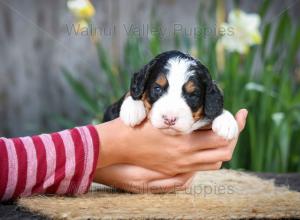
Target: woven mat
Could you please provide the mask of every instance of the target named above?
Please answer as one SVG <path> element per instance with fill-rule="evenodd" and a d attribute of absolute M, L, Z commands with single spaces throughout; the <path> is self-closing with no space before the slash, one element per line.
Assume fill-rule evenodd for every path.
<path fill-rule="evenodd" d="M 27 198 L 23 198 L 19 200 L 19 205 L 33 212 L 55 219 L 173 219 L 177 218 L 184 219 L 225 219 L 248 218 L 300 218 L 300 192 L 291 191 L 284 187 L 275 187 L 273 180 L 263 180 L 257 177 L 241 172 L 223 169 L 218 171 L 199 172 L 195 178 L 193 186 L 186 191 L 166 194 L 131 194 L 113 191 L 103 187 L 93 186 L 90 192 L 83 196 L 75 198 L 68 197 L 46 196 L 39 196 Z"/>

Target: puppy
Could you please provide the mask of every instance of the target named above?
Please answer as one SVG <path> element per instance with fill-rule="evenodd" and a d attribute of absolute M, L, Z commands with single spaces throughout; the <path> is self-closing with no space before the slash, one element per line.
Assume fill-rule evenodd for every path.
<path fill-rule="evenodd" d="M 116 103 L 108 107 L 104 115 L 104 121 L 110 121 L 120 116 L 121 120 L 127 125 L 133 127 L 139 124 L 147 117 L 151 122 L 154 127 L 160 129 L 164 132 L 172 135 L 189 133 L 211 123 L 212 123 L 212 129 L 215 133 L 228 140 L 237 137 L 238 133 L 238 128 L 237 123 L 231 113 L 223 109 L 223 96 L 220 90 L 212 80 L 208 70 L 200 61 L 188 55 L 178 51 L 170 51 L 159 54 L 139 71 L 134 73 L 130 87 L 130 91 L 126 94 Z"/>

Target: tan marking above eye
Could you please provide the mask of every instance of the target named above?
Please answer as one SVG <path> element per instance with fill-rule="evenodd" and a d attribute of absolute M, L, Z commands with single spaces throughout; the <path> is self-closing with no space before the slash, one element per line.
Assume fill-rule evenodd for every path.
<path fill-rule="evenodd" d="M 167 80 L 166 76 L 162 73 L 160 74 L 159 75 L 155 82 L 156 83 L 162 87 L 165 87 L 167 84 Z"/>
<path fill-rule="evenodd" d="M 191 93 L 195 91 L 196 87 L 194 83 L 195 82 L 189 81 L 186 83 L 185 83 L 184 87 L 186 91 L 186 92 Z"/>

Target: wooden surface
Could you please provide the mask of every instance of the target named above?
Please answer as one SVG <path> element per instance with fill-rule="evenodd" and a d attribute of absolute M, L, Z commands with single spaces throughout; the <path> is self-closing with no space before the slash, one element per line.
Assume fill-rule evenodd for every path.
<path fill-rule="evenodd" d="M 38 220 L 47 219 L 47 218 L 30 213 L 24 210 L 23 210 L 12 202 L 9 202 L 4 204 L 0 204 L 0 219 L 11 220 L 23 219 L 28 220 L 34 220 L 32 219 Z M 254 174 L 264 179 L 275 179 L 275 184 L 279 186 L 288 186 L 292 190 L 299 191 L 300 193 L 300 174 L 298 173 L 283 174 L 261 173 L 256 173 Z"/>
<path fill-rule="evenodd" d="M 83 112 L 77 97 L 68 87 L 62 76 L 61 66 L 71 69 L 80 80 L 85 81 L 85 74 L 87 70 L 94 72 L 101 79 L 102 74 L 98 66 L 95 50 L 90 41 L 89 36 L 77 36 L 68 33 L 66 26 L 73 23 L 74 19 L 68 11 L 64 0 L 0 0 L 0 7 L 0 132 L 0 136 L 19 136 L 54 131 L 61 128 L 55 118 L 58 116 L 70 119 L 77 125 L 83 124 L 82 117 Z M 160 21 L 162 27 L 171 32 L 171 37 L 163 37 L 165 49 L 173 49 L 173 44 L 171 39 L 175 23 L 183 26 L 182 33 L 188 32 L 192 29 L 197 27 L 197 14 L 200 9 L 206 21 L 213 29 L 215 25 L 212 18 L 214 13 L 209 11 L 210 5 L 216 1 L 190 0 L 186 1 L 178 0 L 113 0 L 102 0 L 93 2 L 97 12 L 94 20 L 96 25 L 104 30 L 101 39 L 108 53 L 116 60 L 121 60 L 124 43 L 128 35 L 124 27 L 128 30 L 131 25 L 140 29 L 145 25 L 151 25 L 150 18 L 152 8 Z M 295 21 L 299 20 L 298 15 L 300 4 L 294 4 L 295 0 L 282 1 L 274 0 L 267 20 L 275 20 L 278 15 L 288 7 L 290 13 L 295 15 Z M 247 1 L 243 0 L 240 7 L 248 12 L 255 12 L 261 4 L 260 0 Z M 229 0 L 225 2 L 227 8 L 231 10 L 233 1 Z M 141 38 L 145 40 L 151 35 L 142 33 Z M 116 32 L 109 33 L 112 28 L 116 26 Z M 193 41 L 193 35 L 189 36 Z"/>
<path fill-rule="evenodd" d="M 55 119 L 56 116 L 64 117 L 73 120 L 76 125 L 84 123 L 80 116 L 83 112 L 77 97 L 68 87 L 62 76 L 61 67 L 65 67 L 72 71 L 80 80 L 85 81 L 85 72 L 90 71 L 96 73 L 99 78 L 102 73 L 99 69 L 95 49 L 90 41 L 90 36 L 76 36 L 73 31 L 70 35 L 66 27 L 72 25 L 75 21 L 66 8 L 65 0 L 25 0 L 0 0 L 0 7 L 0 129 L 0 136 L 18 136 L 51 131 L 61 129 Z M 129 29 L 132 24 L 140 28 L 144 24 L 150 24 L 150 13 L 153 6 L 157 5 L 157 1 L 130 0 L 130 4 L 126 1 L 115 0 L 117 1 L 104 0 L 100 1 L 93 1 L 97 12 L 94 20 L 96 25 L 106 31 L 100 37 L 109 54 L 117 61 L 122 55 L 124 42 L 127 37 L 124 25 Z M 160 8 L 157 12 L 169 27 L 177 18 L 185 25 L 192 26 L 196 24 L 195 18 L 198 7 L 198 0 L 191 0 L 188 5 L 183 1 L 173 1 L 165 0 L 160 2 Z M 112 28 L 116 26 L 116 32 L 109 33 Z M 162 13 L 168 9 L 174 13 Z M 181 10 L 189 11 L 189 13 L 180 13 Z M 145 38 L 149 36 L 141 36 Z"/>

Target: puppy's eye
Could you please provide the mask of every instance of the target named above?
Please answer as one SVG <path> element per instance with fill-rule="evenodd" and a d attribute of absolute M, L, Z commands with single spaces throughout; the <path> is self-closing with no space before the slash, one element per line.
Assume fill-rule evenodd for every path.
<path fill-rule="evenodd" d="M 160 86 L 155 86 L 154 85 L 153 90 L 156 94 L 161 94 L 163 90 L 162 89 Z"/>
<path fill-rule="evenodd" d="M 191 93 L 187 95 L 189 96 L 187 97 L 192 98 L 198 98 L 200 96 L 196 93 Z"/>

